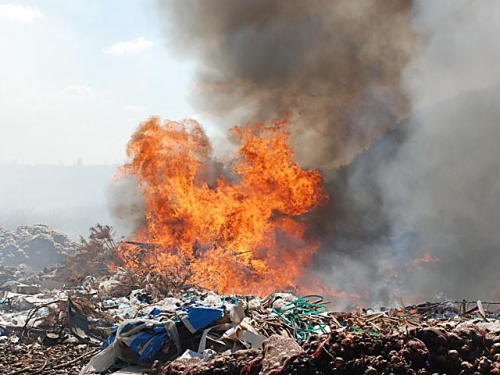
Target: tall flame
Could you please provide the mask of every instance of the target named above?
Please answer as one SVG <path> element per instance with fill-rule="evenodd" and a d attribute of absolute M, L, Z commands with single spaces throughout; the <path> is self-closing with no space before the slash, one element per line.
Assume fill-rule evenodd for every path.
<path fill-rule="evenodd" d="M 210 181 L 210 175 L 214 173 L 211 143 L 200 124 L 193 120 L 161 122 L 159 118 L 153 117 L 141 125 L 128 144 L 127 154 L 131 161 L 122 168 L 123 175 L 133 175 L 138 179 L 139 187 L 145 198 L 147 225 L 136 234 L 134 240 L 152 244 L 141 249 L 132 246 L 122 247 L 120 256 L 128 266 L 138 270 L 160 270 L 190 268 L 196 281 L 206 287 L 222 292 L 264 294 L 276 289 L 299 285 L 301 273 L 319 246 L 318 240 L 306 238 L 306 225 L 302 215 L 325 203 L 329 198 L 323 186 L 322 174 L 315 170 L 302 170 L 294 160 L 293 152 L 288 144 L 289 134 L 287 130 L 288 118 L 277 120 L 267 125 L 259 124 L 231 129 L 240 146 L 237 155 L 226 168 L 231 167 L 231 179 L 221 173 Z"/>

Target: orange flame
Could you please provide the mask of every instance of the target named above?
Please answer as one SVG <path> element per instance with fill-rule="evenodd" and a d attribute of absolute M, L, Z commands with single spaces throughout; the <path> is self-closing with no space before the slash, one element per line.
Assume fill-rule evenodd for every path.
<path fill-rule="evenodd" d="M 189 265 L 196 282 L 220 292 L 262 294 L 300 284 L 301 273 L 319 246 L 319 241 L 305 237 L 306 225 L 302 215 L 325 203 L 328 199 L 320 172 L 313 170 L 302 170 L 295 161 L 293 153 L 288 144 L 289 134 L 287 130 L 288 118 L 277 120 L 267 125 L 261 124 L 231 129 L 240 146 L 237 156 L 232 162 L 232 179 L 219 174 L 210 184 L 209 176 L 214 173 L 211 144 L 200 124 L 193 120 L 161 122 L 159 118 L 154 117 L 140 125 L 128 145 L 127 154 L 131 161 L 122 168 L 123 175 L 135 175 L 145 199 L 147 225 L 136 234 L 134 240 L 152 244 L 141 249 L 131 246 L 122 247 L 120 256 L 128 267 L 138 270 L 152 269 L 162 272 L 168 269 L 181 270 Z"/>
<path fill-rule="evenodd" d="M 418 270 L 422 270 L 424 265 L 425 264 L 434 263 L 438 263 L 440 262 L 440 258 L 432 256 L 429 252 L 424 252 L 423 257 L 414 259 L 410 267 L 408 267 L 408 271 Z"/>

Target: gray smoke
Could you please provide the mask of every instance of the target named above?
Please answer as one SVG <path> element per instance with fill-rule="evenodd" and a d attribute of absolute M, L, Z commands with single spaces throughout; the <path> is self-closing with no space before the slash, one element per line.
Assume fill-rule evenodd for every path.
<path fill-rule="evenodd" d="M 416 112 L 340 173 L 330 187 L 334 192 L 336 221 L 334 225 L 335 235 L 320 260 L 330 262 L 325 268 L 326 279 L 338 288 L 353 291 L 364 290 L 368 300 L 394 304 L 401 298 L 407 302 L 431 299 L 440 293 L 451 299 L 500 298 L 497 271 L 500 264 L 500 149 L 497 144 L 500 139 L 500 72 L 497 66 L 500 56 L 500 43 L 495 36 L 500 32 L 500 3 L 492 1 L 450 1 L 437 2 L 419 1 L 414 5 L 414 22 L 424 39 L 421 50 L 405 71 L 402 84 Z M 426 253 L 439 262 L 435 263 L 418 262 Z"/>
<path fill-rule="evenodd" d="M 383 189 L 386 208 L 394 233 L 399 233 L 403 227 L 412 228 L 417 235 L 418 251 L 428 251 L 441 261 L 422 275 L 417 273 L 409 282 L 423 294 L 441 292 L 452 298 L 492 298 L 498 282 L 497 271 L 500 261 L 500 149 L 497 144 L 500 139 L 500 87 L 482 88 L 500 83 L 498 64 L 500 56 L 500 41 L 495 37 L 500 31 L 500 3 L 493 1 L 463 1 L 449 0 L 436 2 L 418 1 L 415 6 L 416 24 L 427 39 L 425 46 L 407 70 L 404 82 L 406 90 L 415 106 L 429 105 L 440 99 L 448 99 L 444 102 L 419 112 L 413 119 L 415 131 L 403 146 L 394 160 L 383 167 L 379 179 Z"/>
<path fill-rule="evenodd" d="M 247 120 L 267 120 L 282 116 L 290 109 L 298 121 L 292 130 L 292 141 L 301 166 L 320 168 L 330 176 L 339 166 L 348 164 L 356 154 L 370 146 L 374 139 L 382 135 L 407 113 L 407 101 L 399 85 L 400 75 L 416 48 L 418 40 L 411 24 L 411 6 L 409 0 L 392 0 L 380 2 L 343 0 L 282 1 L 276 0 L 216 0 L 210 1 L 185 0 L 181 1 L 157 1 L 163 16 L 168 17 L 167 41 L 183 55 L 197 59 L 199 70 L 193 102 L 201 112 L 209 113 L 219 124 L 231 126 Z"/>
<path fill-rule="evenodd" d="M 79 163 L 72 165 L 36 165 L 8 164 L 0 163 L 0 226 L 13 230 L 26 224 L 43 223 L 54 229 L 67 233 L 74 241 L 78 241 L 80 235 L 86 236 L 90 228 L 98 222 L 105 223 L 110 222 L 111 218 L 107 210 L 104 192 L 111 181 L 116 166 L 110 165 L 83 165 Z"/>
<path fill-rule="evenodd" d="M 133 176 L 120 176 L 119 178 L 115 177 L 114 183 L 108 187 L 107 194 L 108 208 L 113 218 L 114 229 L 119 236 L 123 236 L 129 240 L 140 228 L 146 224 L 145 201 L 144 197 L 139 191 L 137 179 Z"/>
<path fill-rule="evenodd" d="M 499 265 L 498 248 L 500 232 L 500 152 L 497 143 L 500 138 L 500 87 L 489 87 L 500 82 L 500 71 L 496 66 L 500 56 L 500 3 L 482 0 L 405 1 L 263 1 L 186 0 L 182 1 L 157 1 L 163 16 L 169 17 L 168 40 L 185 56 L 197 59 L 199 68 L 194 101 L 200 111 L 208 112 L 226 126 L 250 119 L 268 120 L 290 109 L 297 120 L 292 131 L 292 142 L 302 166 L 319 168 L 326 173 L 332 203 L 311 218 L 316 221 L 315 229 L 323 238 L 324 247 L 316 260 L 314 272 L 323 274 L 326 283 L 346 292 L 348 302 L 357 293 L 365 301 L 389 304 L 431 299 L 441 292 L 449 298 L 490 298 L 500 289 L 495 272 Z"/>

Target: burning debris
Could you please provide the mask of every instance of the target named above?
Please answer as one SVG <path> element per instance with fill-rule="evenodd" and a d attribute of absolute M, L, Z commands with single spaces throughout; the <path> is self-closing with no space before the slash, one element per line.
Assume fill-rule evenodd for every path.
<path fill-rule="evenodd" d="M 290 125 L 290 144 L 301 167 L 318 169 L 325 175 L 325 189 L 332 195 L 329 204 L 305 216 L 315 224 L 307 228 L 321 241 L 312 266 L 325 283 L 349 294 L 363 296 L 367 303 L 392 304 L 403 294 L 425 299 L 442 292 L 453 298 L 485 296 L 493 299 L 497 283 L 496 270 L 499 266 L 497 221 L 500 197 L 496 176 L 500 173 L 498 161 L 499 75 L 497 65 L 500 49 L 491 37 L 500 31 L 496 16 L 500 7 L 492 2 L 470 1 L 386 1 L 382 3 L 343 0 L 333 1 L 217 1 L 188 0 L 157 2 L 165 20 L 165 38 L 170 48 L 196 61 L 197 73 L 191 102 L 198 112 L 216 124 L 216 136 L 223 137 L 228 126 L 249 121 L 265 123 L 290 110 L 295 121 Z M 226 138 L 214 141 L 217 156 L 233 149 Z"/>
<path fill-rule="evenodd" d="M 240 146 L 238 153 L 224 168 L 226 174 L 214 172 L 211 145 L 201 126 L 194 120 L 179 122 L 168 121 L 162 124 L 158 118 L 152 118 L 141 125 L 130 141 L 127 152 L 131 160 L 121 171 L 126 176 L 131 175 L 137 178 L 140 191 L 145 195 L 146 225 L 137 232 L 133 240 L 140 245 L 129 242 L 120 247 L 118 254 L 125 266 L 139 272 L 154 270 L 163 273 L 173 269 L 190 268 L 194 282 L 208 288 L 223 292 L 264 294 L 276 289 L 308 285 L 302 271 L 320 245 L 318 240 L 308 235 L 305 215 L 326 202 L 328 198 L 319 171 L 301 169 L 294 159 L 294 155 L 288 143 L 289 135 L 287 127 L 291 120 L 286 118 L 267 124 L 257 124 L 233 129 L 233 134 Z"/>

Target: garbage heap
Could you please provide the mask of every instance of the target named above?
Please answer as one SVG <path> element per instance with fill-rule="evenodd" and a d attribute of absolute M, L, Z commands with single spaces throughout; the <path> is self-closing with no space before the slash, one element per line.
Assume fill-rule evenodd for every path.
<path fill-rule="evenodd" d="M 318 295 L 298 296 L 288 293 L 273 293 L 266 297 L 221 295 L 189 283 L 189 279 L 173 274 L 160 274 L 153 271 L 139 274 L 121 267 L 117 260 L 111 227 L 98 225 L 92 229 L 88 240 L 82 239 L 74 254 L 68 255 L 56 266 L 38 272 L 24 264 L 17 266 L 0 265 L 0 374 L 14 375 L 21 374 L 149 374 L 153 375 L 176 374 L 433 374 L 500 374 L 500 303 L 475 301 L 449 301 L 386 309 L 357 309 L 347 312 L 336 312 L 329 309 L 327 301 Z"/>
<path fill-rule="evenodd" d="M 500 374 L 500 317 L 496 303 L 475 301 L 427 303 L 396 309 L 364 309 L 347 312 L 329 311 L 327 302 L 319 295 L 297 297 L 289 293 L 273 293 L 265 298 L 221 295 L 186 284 L 173 289 L 161 274 L 137 275 L 119 267 L 114 273 L 101 277 L 90 276 L 74 287 L 3 290 L 0 301 L 0 374 L 155 374 L 435 374 Z"/>
<path fill-rule="evenodd" d="M 39 224 L 28 226 L 22 226 L 13 231 L 0 226 L 0 264 L 4 266 L 10 266 L 17 267 L 21 264 L 35 271 L 39 271 L 46 267 L 50 267 L 57 263 L 62 262 L 67 256 L 75 253 L 77 246 L 67 235 L 61 232 L 51 229 L 47 225 Z"/>

